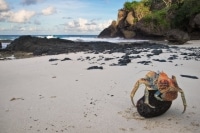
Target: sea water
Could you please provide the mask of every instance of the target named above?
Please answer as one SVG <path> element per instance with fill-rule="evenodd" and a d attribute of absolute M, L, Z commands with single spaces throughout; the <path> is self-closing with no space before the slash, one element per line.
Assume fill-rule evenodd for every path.
<path fill-rule="evenodd" d="M 116 37 L 118 38 L 98 38 L 97 35 L 32 35 L 32 36 L 44 38 L 57 38 L 69 40 L 80 42 L 80 41 L 83 42 L 99 42 L 97 41 L 104 42 L 110 42 L 115 43 L 126 42 L 130 42 L 145 41 L 143 40 L 127 39 Z M 6 48 L 10 43 L 9 44 L 9 40 L 10 42 L 21 36 L 22 35 L 0 35 L 0 42 L 2 39 L 2 48 Z"/>

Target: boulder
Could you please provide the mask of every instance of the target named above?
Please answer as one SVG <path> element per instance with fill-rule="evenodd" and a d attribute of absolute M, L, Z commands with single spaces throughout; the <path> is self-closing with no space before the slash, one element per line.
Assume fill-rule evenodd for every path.
<path fill-rule="evenodd" d="M 136 34 L 134 31 L 128 30 L 122 30 L 122 32 L 125 38 L 128 39 L 134 38 Z"/>
<path fill-rule="evenodd" d="M 178 29 L 173 29 L 169 31 L 166 36 L 166 39 L 170 42 L 177 44 L 183 44 L 190 40 L 190 38 L 188 34 L 188 33 L 185 32 Z"/>
<path fill-rule="evenodd" d="M 0 41 L 0 50 L 2 47 L 2 43 Z"/>
<path fill-rule="evenodd" d="M 190 20 L 189 24 L 189 28 L 188 28 L 190 36 L 192 40 L 199 40 L 200 38 L 200 13 L 198 14 L 191 19 Z"/>
<path fill-rule="evenodd" d="M 200 29 L 200 13 L 198 14 L 197 14 L 191 22 L 190 25 L 192 28 L 196 28 Z"/>

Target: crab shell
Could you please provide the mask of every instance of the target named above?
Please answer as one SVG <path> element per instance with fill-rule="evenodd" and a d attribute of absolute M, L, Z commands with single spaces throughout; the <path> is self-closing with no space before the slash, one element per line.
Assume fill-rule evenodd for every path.
<path fill-rule="evenodd" d="M 148 106 L 148 105 L 144 103 L 145 96 L 144 96 L 138 100 L 136 105 L 138 113 L 142 116 L 146 118 L 149 118 L 159 116 L 163 114 L 171 107 L 172 101 L 161 101 L 157 100 L 154 96 L 154 92 L 155 94 L 156 90 L 148 90 L 149 92 L 149 101 L 151 105 L 155 106 L 155 108 L 152 108 Z"/>
<path fill-rule="evenodd" d="M 161 96 L 164 101 L 171 101 L 175 100 L 178 96 L 178 90 L 179 88 L 176 81 L 172 78 L 172 79 L 168 77 L 166 73 L 162 72 L 159 75 L 159 77 L 155 83 L 157 85 L 158 89 L 160 92 L 161 94 L 162 92 L 162 96 Z"/>

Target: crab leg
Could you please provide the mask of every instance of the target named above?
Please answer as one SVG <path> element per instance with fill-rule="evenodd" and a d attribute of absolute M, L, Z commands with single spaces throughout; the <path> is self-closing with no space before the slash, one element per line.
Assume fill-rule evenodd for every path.
<path fill-rule="evenodd" d="M 161 94 L 160 91 L 157 91 L 154 95 L 155 98 L 160 101 L 163 101 L 163 99 L 158 96 Z"/>
<path fill-rule="evenodd" d="M 181 97 L 183 102 L 184 109 L 182 113 L 184 113 L 186 110 L 186 105 L 187 107 L 185 96 L 183 90 L 179 88 L 179 92 L 181 93 Z"/>
<path fill-rule="evenodd" d="M 178 86 L 178 90 L 181 94 L 181 96 L 183 103 L 184 109 L 182 113 L 184 113 L 186 110 L 186 105 L 187 107 L 185 96 L 183 90 L 180 88 L 179 87 L 175 76 L 172 75 L 172 79 L 175 81 L 177 88 Z"/>
<path fill-rule="evenodd" d="M 131 96 L 130 94 L 131 100 L 133 105 L 135 106 L 133 98 L 141 83 L 142 84 L 146 84 L 144 85 L 149 86 L 149 84 L 148 80 L 144 79 L 146 78 L 142 78 L 136 82 L 131 92 Z"/>
<path fill-rule="evenodd" d="M 149 107 L 154 108 L 155 108 L 155 107 L 149 104 L 149 92 L 147 86 L 145 89 L 145 98 L 144 103 L 148 105 Z"/>

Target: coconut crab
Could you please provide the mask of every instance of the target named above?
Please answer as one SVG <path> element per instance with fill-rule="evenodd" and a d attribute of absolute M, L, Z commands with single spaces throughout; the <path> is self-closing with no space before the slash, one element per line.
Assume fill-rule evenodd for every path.
<path fill-rule="evenodd" d="M 182 113 L 184 113 L 186 109 L 187 104 L 186 103 L 185 96 L 183 90 L 179 87 L 175 76 L 172 76 L 172 78 L 169 78 L 166 73 L 162 72 L 157 73 L 153 71 L 151 71 L 146 74 L 145 78 L 142 78 L 138 80 L 135 84 L 130 96 L 133 104 L 135 106 L 133 99 L 134 96 L 140 85 L 140 84 L 144 84 L 146 86 L 145 90 L 144 99 L 144 103 L 148 105 L 151 108 L 156 108 L 156 107 L 149 104 L 149 91 L 152 90 L 156 90 L 156 93 L 155 91 L 154 96 L 157 100 L 162 101 L 172 101 L 176 99 L 178 95 L 178 92 L 182 93 L 181 94 L 182 99 L 183 103 L 184 109 Z"/>

